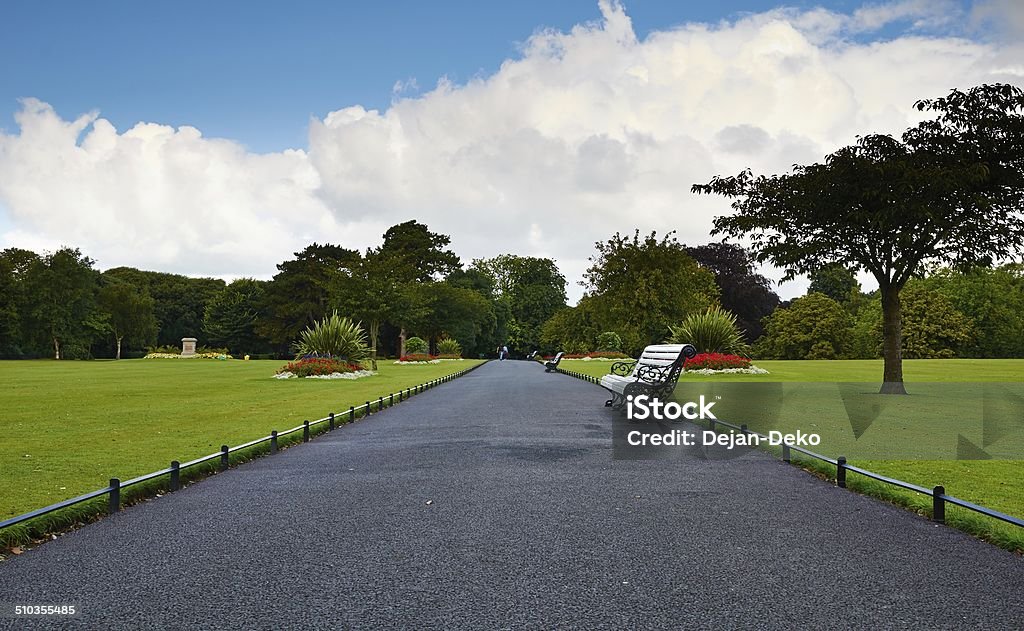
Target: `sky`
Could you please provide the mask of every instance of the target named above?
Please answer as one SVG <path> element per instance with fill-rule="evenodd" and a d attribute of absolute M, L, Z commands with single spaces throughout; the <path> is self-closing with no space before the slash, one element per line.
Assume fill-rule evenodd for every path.
<path fill-rule="evenodd" d="M 594 0 L 491 2 L 295 2 L 61 3 L 14 1 L 0 7 L 0 179 L 0 246 L 44 250 L 77 246 L 103 269 L 124 265 L 196 276 L 271 278 L 277 264 L 315 240 L 363 249 L 379 244 L 386 227 L 413 218 L 452 238 L 452 247 L 465 261 L 505 253 L 552 257 L 567 277 L 572 302 L 596 242 L 616 233 L 673 231 L 686 244 L 708 243 L 713 217 L 730 212 L 728 200 L 690 194 L 690 185 L 748 168 L 767 175 L 817 160 L 866 133 L 899 133 L 920 120 L 913 102 L 986 82 L 1024 84 L 1024 4 L 1013 0 L 787 3 L 736 1 L 706 3 Z M 805 278 L 776 287 L 784 298 L 804 293 Z M 768 266 L 762 271 L 773 280 L 782 275 Z"/>

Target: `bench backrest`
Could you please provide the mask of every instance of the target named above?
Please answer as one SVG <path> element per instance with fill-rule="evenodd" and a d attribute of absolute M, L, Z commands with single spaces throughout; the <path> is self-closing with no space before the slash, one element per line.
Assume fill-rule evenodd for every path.
<path fill-rule="evenodd" d="M 558 352 L 551 361 L 551 362 L 555 364 L 559 363 L 564 353 L 565 352 Z"/>
<path fill-rule="evenodd" d="M 632 373 L 635 374 L 637 369 L 642 365 L 662 367 L 666 366 L 670 366 L 678 362 L 681 365 L 684 360 L 682 353 L 684 344 L 663 344 L 648 346 L 643 350 Z"/>

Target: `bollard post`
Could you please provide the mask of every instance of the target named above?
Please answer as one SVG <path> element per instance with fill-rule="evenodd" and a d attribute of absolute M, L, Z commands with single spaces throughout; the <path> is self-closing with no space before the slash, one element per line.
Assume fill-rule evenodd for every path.
<path fill-rule="evenodd" d="M 933 515 L 932 519 L 936 522 L 941 523 L 945 523 L 945 501 L 943 497 L 945 494 L 944 486 L 939 485 L 934 487 L 933 492 Z"/>
<path fill-rule="evenodd" d="M 310 436 L 309 421 L 305 420 L 303 424 L 303 442 L 309 442 Z"/>
<path fill-rule="evenodd" d="M 789 444 L 783 442 L 782 447 L 782 457 L 783 461 L 787 463 L 791 463 L 791 457 L 790 448 Z"/>
<path fill-rule="evenodd" d="M 335 415 L 333 412 L 329 413 L 329 430 L 333 431 L 335 428 Z"/>
<path fill-rule="evenodd" d="M 383 398 L 382 396 L 378 398 L 378 405 L 377 410 L 378 412 L 382 410 L 383 404 Z"/>
<path fill-rule="evenodd" d="M 365 412 L 364 416 L 368 416 L 370 414 L 371 410 L 370 405 L 370 401 L 366 401 L 365 404 Z"/>
<path fill-rule="evenodd" d="M 394 404 L 394 395 L 392 392 L 389 396 L 389 407 L 392 407 Z"/>
<path fill-rule="evenodd" d="M 171 493 L 180 489 L 180 462 L 176 460 L 170 462 L 170 482 L 169 486 Z"/>
<path fill-rule="evenodd" d="M 709 429 L 712 431 L 716 431 L 716 423 L 715 419 L 709 419 Z"/>
<path fill-rule="evenodd" d="M 278 449 L 278 434 L 277 430 L 273 430 L 271 433 L 270 449 L 270 453 L 273 454 L 277 453 Z"/>
<path fill-rule="evenodd" d="M 349 414 L 349 418 L 348 423 L 353 423 L 355 419 L 355 413 L 354 406 L 350 406 Z"/>
<path fill-rule="evenodd" d="M 117 478 L 112 478 L 109 480 L 110 492 L 109 490 L 108 514 L 115 514 L 120 509 L 120 480 Z"/>
<path fill-rule="evenodd" d="M 227 471 L 229 464 L 229 447 L 226 445 L 221 445 L 220 470 L 223 471 Z"/>
<path fill-rule="evenodd" d="M 744 436 L 748 434 L 748 426 L 745 424 L 741 424 L 741 432 Z"/>
<path fill-rule="evenodd" d="M 846 467 L 847 461 L 844 456 L 840 456 L 837 460 L 837 486 L 841 488 L 846 488 Z"/>

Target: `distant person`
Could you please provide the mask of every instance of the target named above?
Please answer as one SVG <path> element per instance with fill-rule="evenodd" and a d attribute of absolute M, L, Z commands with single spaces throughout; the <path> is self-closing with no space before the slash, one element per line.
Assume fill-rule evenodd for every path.
<path fill-rule="evenodd" d="M 501 360 L 504 360 L 508 355 L 508 350 L 507 346 L 502 346 L 501 351 Z"/>

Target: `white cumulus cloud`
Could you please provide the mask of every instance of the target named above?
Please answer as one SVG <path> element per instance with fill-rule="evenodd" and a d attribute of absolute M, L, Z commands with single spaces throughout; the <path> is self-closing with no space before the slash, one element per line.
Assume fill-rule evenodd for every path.
<path fill-rule="evenodd" d="M 580 279 L 595 241 L 617 232 L 676 230 L 685 243 L 706 243 L 713 216 L 730 211 L 726 200 L 692 196 L 690 185 L 746 168 L 773 174 L 812 161 L 868 132 L 899 132 L 918 120 L 912 102 L 989 81 L 1022 82 L 1018 68 L 1024 49 L 1013 40 L 984 42 L 926 32 L 949 23 L 942 4 L 913 1 L 868 5 L 851 14 L 781 9 L 716 24 L 686 24 L 638 39 L 622 5 L 601 0 L 602 22 L 577 26 L 569 32 L 539 31 L 526 41 L 518 58 L 506 60 L 497 71 L 459 86 L 443 79 L 428 93 L 404 97 L 416 84 L 399 80 L 391 106 L 381 112 L 352 104 L 310 121 L 308 150 L 254 155 L 232 141 L 204 138 L 194 128 L 141 124 L 120 133 L 95 113 L 65 121 L 44 103 L 28 100 L 18 117 L 19 133 L 0 137 L 0 202 L 8 208 L 19 239 L 35 234 L 79 245 L 106 266 L 118 264 L 221 275 L 271 275 L 274 264 L 312 240 L 337 242 L 353 248 L 376 244 L 387 225 L 415 218 L 452 237 L 455 250 L 465 259 L 507 252 L 555 257 L 571 282 Z M 912 25 L 907 36 L 866 43 L 851 36 L 901 20 Z"/>

